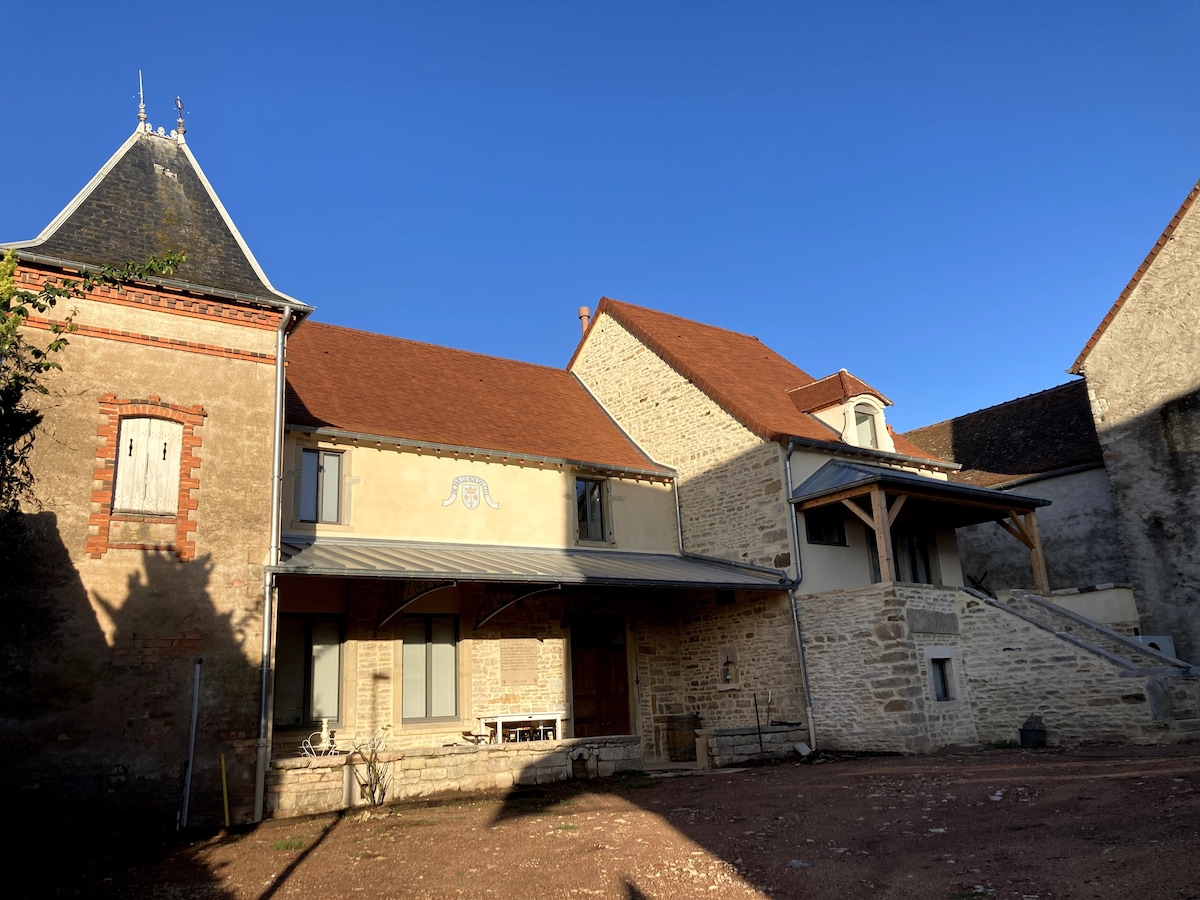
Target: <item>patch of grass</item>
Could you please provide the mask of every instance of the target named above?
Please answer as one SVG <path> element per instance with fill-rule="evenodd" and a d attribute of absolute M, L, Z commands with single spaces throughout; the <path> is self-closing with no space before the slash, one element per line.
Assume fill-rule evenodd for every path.
<path fill-rule="evenodd" d="M 563 824 L 555 827 L 555 830 L 562 831 L 573 831 L 577 829 L 577 826 L 573 824 Z"/>
<path fill-rule="evenodd" d="M 274 843 L 274 849 L 278 851 L 289 851 L 303 849 L 305 845 L 305 841 L 301 838 L 292 836 L 285 839 L 279 840 Z"/>

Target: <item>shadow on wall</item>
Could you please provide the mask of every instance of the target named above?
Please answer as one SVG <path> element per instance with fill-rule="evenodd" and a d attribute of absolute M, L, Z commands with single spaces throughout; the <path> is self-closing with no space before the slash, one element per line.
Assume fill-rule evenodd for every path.
<path fill-rule="evenodd" d="M 139 819 L 145 825 L 173 826 L 183 797 L 197 660 L 203 658 L 189 822 L 219 821 L 222 815 L 220 756 L 226 756 L 234 820 L 252 803 L 253 746 L 258 710 L 257 668 L 248 663 L 242 648 L 257 642 L 258 627 L 246 628 L 255 610 L 217 611 L 208 590 L 214 567 L 206 555 L 184 563 L 168 552 L 110 550 L 88 575 L 94 585 L 111 572 L 111 581 L 88 592 L 62 541 L 52 512 L 25 516 L 26 539 L 18 578 L 4 587 L 0 633 L 0 730 L 3 734 L 0 762 L 25 801 L 52 815 L 87 820 L 95 816 Z"/>
<path fill-rule="evenodd" d="M 1106 430 L 1102 439 L 1121 542 L 1142 620 L 1142 633 L 1174 635 L 1177 652 L 1185 659 L 1200 660 L 1200 544 L 1197 511 L 1200 507 L 1200 389 L 1173 399 L 1155 409 Z"/>

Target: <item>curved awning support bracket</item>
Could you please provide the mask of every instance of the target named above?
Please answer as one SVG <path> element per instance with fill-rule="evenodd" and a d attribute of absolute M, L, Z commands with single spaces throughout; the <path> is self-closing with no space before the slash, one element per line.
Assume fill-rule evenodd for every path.
<path fill-rule="evenodd" d="M 519 593 L 510 589 L 489 590 L 485 588 L 480 604 L 474 629 L 477 630 L 501 612 L 522 600 L 541 594 L 561 590 L 561 583 L 542 587 L 523 593 Z"/>

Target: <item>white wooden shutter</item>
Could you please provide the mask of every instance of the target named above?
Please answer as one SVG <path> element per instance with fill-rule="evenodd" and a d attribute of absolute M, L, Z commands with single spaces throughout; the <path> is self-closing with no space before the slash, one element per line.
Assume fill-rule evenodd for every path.
<path fill-rule="evenodd" d="M 114 511 L 172 515 L 177 513 L 183 424 L 155 418 L 127 418 L 120 421 L 113 505 Z"/>

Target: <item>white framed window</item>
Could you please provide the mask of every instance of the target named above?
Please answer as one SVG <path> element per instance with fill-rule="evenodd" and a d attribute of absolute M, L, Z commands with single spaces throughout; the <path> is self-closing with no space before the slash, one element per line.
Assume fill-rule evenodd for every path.
<path fill-rule="evenodd" d="M 299 516 L 300 522 L 337 523 L 341 521 L 341 493 L 343 466 L 342 452 L 304 449 L 302 453 Z"/>
<path fill-rule="evenodd" d="M 606 482 L 602 479 L 576 478 L 577 540 L 597 542 L 607 541 L 605 506 L 605 488 Z"/>
<path fill-rule="evenodd" d="M 880 447 L 877 422 L 878 410 L 869 404 L 861 403 L 854 406 L 854 416 L 855 430 L 858 446 L 876 449 Z"/>
<path fill-rule="evenodd" d="M 402 636 L 402 721 L 449 720 L 458 718 L 458 617 L 454 615 L 405 615 Z"/>
<path fill-rule="evenodd" d="M 113 512 L 155 515 L 176 515 L 178 508 L 183 424 L 169 420 L 147 417 L 127 417 L 120 420 L 114 479 Z"/>
<path fill-rule="evenodd" d="M 280 614 L 276 638 L 275 694 L 275 724 L 280 727 L 316 726 L 325 721 L 336 724 L 341 718 L 342 620 L 336 617 Z"/>

